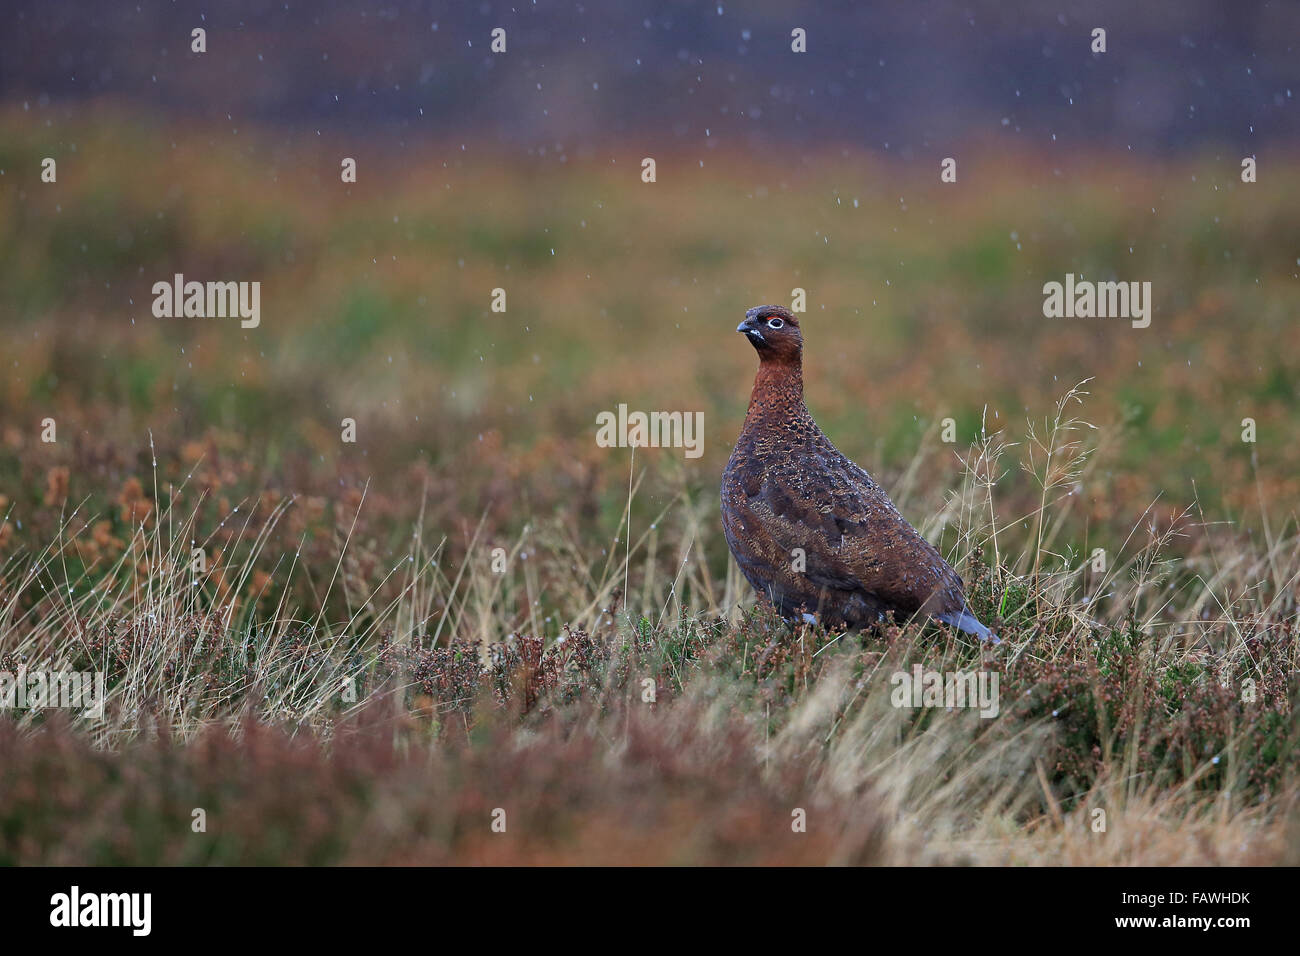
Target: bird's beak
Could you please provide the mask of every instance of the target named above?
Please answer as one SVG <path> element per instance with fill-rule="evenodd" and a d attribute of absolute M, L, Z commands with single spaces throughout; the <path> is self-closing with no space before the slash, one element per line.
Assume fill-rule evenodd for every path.
<path fill-rule="evenodd" d="M 744 334 L 752 340 L 761 343 L 765 343 L 764 336 L 753 319 L 746 319 L 737 326 L 737 332 Z"/>

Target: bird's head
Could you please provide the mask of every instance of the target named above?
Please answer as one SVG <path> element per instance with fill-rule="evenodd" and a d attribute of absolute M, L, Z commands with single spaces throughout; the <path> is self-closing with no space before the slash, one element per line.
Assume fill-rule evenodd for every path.
<path fill-rule="evenodd" d="M 757 352 L 761 362 L 800 364 L 802 351 L 802 339 L 797 318 L 788 309 L 775 305 L 763 305 L 748 310 L 744 321 L 737 327 L 737 331 L 745 335 Z"/>

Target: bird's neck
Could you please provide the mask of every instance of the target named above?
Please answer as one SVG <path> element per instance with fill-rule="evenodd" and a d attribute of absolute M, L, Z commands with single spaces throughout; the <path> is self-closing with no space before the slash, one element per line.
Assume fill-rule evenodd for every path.
<path fill-rule="evenodd" d="M 801 363 L 762 361 L 756 375 L 745 422 L 745 426 L 764 420 L 788 421 L 798 416 L 808 414 L 803 401 L 803 383 Z"/>

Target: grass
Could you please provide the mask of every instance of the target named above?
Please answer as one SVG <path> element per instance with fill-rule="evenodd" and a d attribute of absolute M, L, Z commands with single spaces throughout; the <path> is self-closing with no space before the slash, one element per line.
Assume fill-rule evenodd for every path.
<path fill-rule="evenodd" d="M 277 154 L 254 131 L 226 149 L 206 130 L 160 129 L 105 111 L 52 132 L 1 116 L 0 281 L 5 287 L 5 380 L 0 386 L 0 665 L 105 671 L 111 695 L 102 721 L 37 709 L 0 717 L 0 863 L 400 863 L 431 862 L 1296 864 L 1297 533 L 1294 354 L 1277 347 L 1296 302 L 1296 199 L 1279 185 L 1244 189 L 1209 156 L 1184 165 L 973 158 L 962 170 L 987 186 L 955 193 L 883 160 L 809 156 L 803 164 L 661 157 L 661 182 L 643 189 L 627 156 L 522 165 L 433 147 L 338 187 L 329 144 Z M 725 317 L 807 287 L 808 403 L 836 444 L 868 468 L 964 575 L 974 608 L 1003 638 L 993 649 L 933 625 L 898 620 L 862 635 L 790 627 L 754 605 L 719 532 L 716 481 L 743 413 L 753 359 Z M 1068 271 L 1153 281 L 1158 311 L 1149 330 L 1041 320 L 1041 284 Z M 262 327 L 152 319 L 151 282 L 173 273 L 264 281 Z M 705 456 L 596 448 L 595 413 L 618 405 L 705 411 Z M 998 674 L 999 715 L 893 706 L 891 675 L 917 666 Z M 58 190 L 11 186 L 47 152 L 74 141 L 86 163 L 61 161 Z M 358 443 L 339 441 L 341 418 L 357 419 Z M 1258 443 L 1239 440 L 1244 416 L 1258 421 Z M 509 292 L 505 315 L 488 310 L 495 287 Z M 57 421 L 58 442 L 38 440 L 45 416 Z M 940 440 L 944 417 L 957 422 L 958 441 Z"/>
<path fill-rule="evenodd" d="M 693 503 L 680 502 L 602 561 L 584 563 L 561 523 L 530 530 L 506 551 L 508 571 L 498 574 L 475 546 L 456 564 L 419 529 L 402 561 L 370 567 L 349 545 L 356 516 L 336 515 L 337 560 L 315 566 L 284 556 L 318 596 L 315 614 L 279 598 L 235 600 L 253 591 L 268 536 L 297 506 L 229 513 L 244 533 L 204 575 L 192 570 L 196 510 L 181 512 L 185 490 L 161 501 L 93 587 L 66 575 L 71 542 L 57 542 L 3 580 L 6 664 L 106 671 L 111 689 L 105 720 L 73 723 L 56 711 L 22 711 L 0 734 L 7 798 L 0 803 L 3 862 L 192 863 L 622 862 L 691 863 L 1294 863 L 1295 719 L 1291 699 L 1297 636 L 1292 590 L 1267 598 L 1259 578 L 1273 572 L 1292 585 L 1300 573 L 1300 539 L 1287 538 L 1253 557 L 1243 547 L 1169 561 L 1163 554 L 1178 528 L 1154 532 L 1106 571 L 1050 569 L 1026 552 L 991 568 L 979 559 L 997 544 L 995 482 L 1007 447 L 982 444 L 951 507 L 976 611 L 999 624 L 1002 645 L 978 648 L 948 630 L 904 621 L 861 636 L 790 627 L 745 602 L 733 569 L 720 581 L 689 555 L 707 520 Z M 890 675 L 919 665 L 936 671 L 985 670 L 1001 677 L 1000 713 L 991 721 L 963 711 L 893 707 Z M 1073 390 L 1034 444 L 1068 460 L 1046 476 L 1033 541 L 1050 541 L 1073 497 L 1049 492 L 1084 473 L 1088 453 L 1061 412 L 1082 396 Z M 815 823 L 804 835 L 789 830 L 798 808 Z M 349 615 L 333 619 L 323 612 L 338 591 Z M 509 839 L 490 830 L 495 811 L 505 809 Z M 211 829 L 197 836 L 189 825 L 200 808 Z M 681 600 L 686 591 L 714 600 L 694 608 Z"/>

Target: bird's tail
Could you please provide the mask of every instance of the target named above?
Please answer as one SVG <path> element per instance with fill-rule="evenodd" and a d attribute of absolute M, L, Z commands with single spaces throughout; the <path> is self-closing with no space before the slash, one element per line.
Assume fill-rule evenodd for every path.
<path fill-rule="evenodd" d="M 976 618 L 964 607 L 959 611 L 935 615 L 936 619 L 953 626 L 984 641 L 989 641 L 993 644 L 1000 644 L 1000 639 Z"/>

